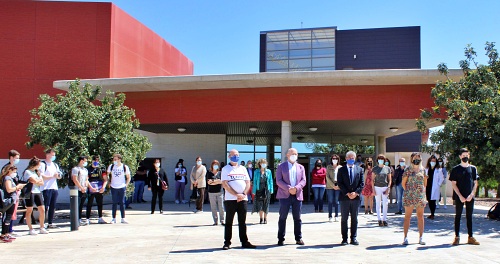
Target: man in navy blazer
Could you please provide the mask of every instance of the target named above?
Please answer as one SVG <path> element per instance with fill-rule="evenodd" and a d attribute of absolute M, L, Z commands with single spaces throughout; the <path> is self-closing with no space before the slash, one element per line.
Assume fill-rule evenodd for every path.
<path fill-rule="evenodd" d="M 348 229 L 347 221 L 350 213 L 351 217 L 351 239 L 350 243 L 354 245 L 360 245 L 356 238 L 357 236 L 358 214 L 358 210 L 360 203 L 360 198 L 361 192 L 364 186 L 363 175 L 363 169 L 356 165 L 354 165 L 356 157 L 356 153 L 350 150 L 346 155 L 347 166 L 341 167 L 338 171 L 337 182 L 340 189 L 340 196 L 339 198 L 341 206 L 341 221 L 342 245 L 347 245 Z"/>
<path fill-rule="evenodd" d="M 279 199 L 280 205 L 278 226 L 279 224 L 278 235 L 278 245 L 283 247 L 285 238 L 286 221 L 289 211 L 291 205 L 292 208 L 292 214 L 294 222 L 294 234 L 297 245 L 305 245 L 302 239 L 301 226 L 301 209 L 303 198 L 303 189 L 306 184 L 306 179 L 305 170 L 303 166 L 297 163 L 298 153 L 296 149 L 290 148 L 286 154 L 287 160 L 278 166 L 276 174 L 276 180 L 278 187 L 276 198 Z"/>

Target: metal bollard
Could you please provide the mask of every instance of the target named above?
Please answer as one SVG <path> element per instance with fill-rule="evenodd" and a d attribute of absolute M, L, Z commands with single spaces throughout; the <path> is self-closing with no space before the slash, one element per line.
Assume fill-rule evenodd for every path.
<path fill-rule="evenodd" d="M 71 188 L 70 186 L 70 221 L 71 231 L 78 231 L 79 228 L 78 215 L 79 210 L 78 209 L 79 204 L 78 198 L 78 194 L 79 190 L 76 186 L 72 186 Z"/>

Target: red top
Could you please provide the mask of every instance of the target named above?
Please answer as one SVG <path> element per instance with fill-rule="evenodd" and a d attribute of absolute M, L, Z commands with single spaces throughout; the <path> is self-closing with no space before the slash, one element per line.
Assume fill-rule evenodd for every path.
<path fill-rule="evenodd" d="M 311 182 L 313 186 L 315 184 L 326 185 L 326 169 L 323 167 L 318 170 L 319 169 L 315 168 L 313 169 L 311 175 Z"/>

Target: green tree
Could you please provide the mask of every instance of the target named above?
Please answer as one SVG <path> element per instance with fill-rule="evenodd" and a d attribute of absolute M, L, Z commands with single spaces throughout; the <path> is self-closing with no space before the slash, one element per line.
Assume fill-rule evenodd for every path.
<path fill-rule="evenodd" d="M 124 105 L 125 99 L 125 94 L 121 93 L 115 95 L 112 91 L 107 91 L 105 95 L 101 95 L 101 87 L 87 84 L 80 88 L 80 81 L 76 80 L 70 83 L 68 92 L 64 94 L 59 94 L 54 97 L 42 93 L 39 98 L 41 105 L 31 111 L 31 121 L 28 128 L 28 135 L 30 139 L 26 144 L 29 149 L 38 144 L 45 148 L 53 148 L 57 154 L 57 160 L 61 168 L 67 170 L 76 165 L 78 155 L 99 155 L 104 166 L 111 163 L 113 154 L 118 153 L 122 155 L 124 163 L 130 166 L 131 176 L 135 172 L 138 162 L 145 158 L 145 154 L 151 149 L 151 144 L 146 137 L 134 131 L 139 125 L 139 121 L 135 115 L 135 111 Z M 67 177 L 58 183 L 63 187 L 67 185 Z"/>
<path fill-rule="evenodd" d="M 313 149 L 313 153 L 335 153 L 341 155 L 346 155 L 344 154 L 351 150 L 359 154 L 374 154 L 374 146 L 361 145 L 357 145 L 335 144 L 327 144 L 329 145 L 316 144 Z"/>
<path fill-rule="evenodd" d="M 438 65 L 439 72 L 448 78 L 444 81 L 439 81 L 430 93 L 435 105 L 430 109 L 423 109 L 420 117 L 417 121 L 417 126 L 422 133 L 428 130 L 426 123 L 431 119 L 436 119 L 442 122 L 443 128 L 433 133 L 430 138 L 432 146 L 422 144 L 422 151 L 430 153 L 434 152 L 444 156 L 448 159 L 448 167 L 459 163 L 457 150 L 465 146 L 471 153 L 471 160 L 478 168 L 480 176 L 480 185 L 486 189 L 497 187 L 500 174 L 499 168 L 500 162 L 500 92 L 499 88 L 500 72 L 500 63 L 494 43 L 487 42 L 485 46 L 485 53 L 489 62 L 485 65 L 477 63 L 477 53 L 470 44 L 465 49 L 465 60 L 460 61 L 460 66 L 464 75 L 457 82 L 448 77 L 449 70 L 444 63 Z M 496 195 L 500 197 L 500 189 Z"/>

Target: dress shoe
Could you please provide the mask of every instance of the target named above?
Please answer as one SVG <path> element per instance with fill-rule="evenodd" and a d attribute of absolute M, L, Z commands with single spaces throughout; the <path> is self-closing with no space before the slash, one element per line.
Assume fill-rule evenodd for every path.
<path fill-rule="evenodd" d="M 359 243 L 356 239 L 352 239 L 350 243 L 350 244 L 355 245 L 359 245 Z"/>
<path fill-rule="evenodd" d="M 433 220 L 434 220 L 434 215 L 430 215 L 426 218 Z"/>
<path fill-rule="evenodd" d="M 296 244 L 299 245 L 305 245 L 305 244 L 301 238 L 300 240 L 296 241 Z"/>
<path fill-rule="evenodd" d="M 248 248 L 252 249 L 256 248 L 256 246 L 247 241 L 248 242 L 242 243 L 242 248 Z"/>
<path fill-rule="evenodd" d="M 279 240 L 277 244 L 279 246 L 284 246 L 284 241 L 283 240 Z"/>
<path fill-rule="evenodd" d="M 343 246 L 348 245 L 348 244 L 347 240 L 342 240 L 341 245 Z"/>

